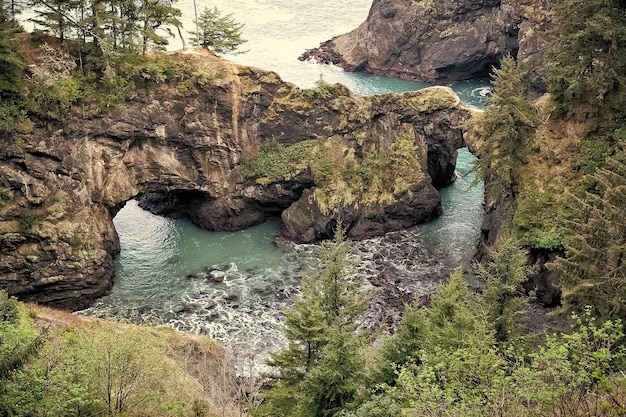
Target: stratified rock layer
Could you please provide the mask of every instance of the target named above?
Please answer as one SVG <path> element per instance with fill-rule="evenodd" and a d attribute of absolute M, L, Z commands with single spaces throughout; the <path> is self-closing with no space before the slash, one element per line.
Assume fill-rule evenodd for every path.
<path fill-rule="evenodd" d="M 211 80 L 191 91 L 164 82 L 139 91 L 117 112 L 105 115 L 88 110 L 57 125 L 38 123 L 32 132 L 17 138 L 3 137 L 0 159 L 0 287 L 21 298 L 70 309 L 83 308 L 111 288 L 114 254 L 119 251 L 119 242 L 111 219 L 128 199 L 138 198 L 143 206 L 162 215 L 185 216 L 206 230 L 239 230 L 283 214 L 284 234 L 297 241 L 311 241 L 328 236 L 338 220 L 348 227 L 349 235 L 358 239 L 410 226 L 438 215 L 441 206 L 435 187 L 452 182 L 457 148 L 464 144 L 459 127 L 470 115 L 450 89 L 441 88 L 407 94 L 359 97 L 339 85 L 304 91 L 282 81 L 275 73 L 235 65 L 209 55 L 185 55 L 175 58 L 192 62 Z M 253 159 L 267 138 L 274 138 L 286 147 L 307 140 L 319 147 L 330 144 L 340 151 L 338 162 L 349 159 L 359 168 L 366 160 L 379 161 L 383 153 L 396 164 L 412 163 L 408 175 L 392 177 L 389 191 L 370 184 L 377 175 L 355 168 L 357 188 L 337 188 L 336 183 L 342 181 L 343 168 L 320 169 L 312 162 L 282 178 L 264 179 L 243 176 L 242 161 Z M 398 149 L 397 138 L 410 145 Z M 351 193 L 334 195 L 340 189 Z"/>

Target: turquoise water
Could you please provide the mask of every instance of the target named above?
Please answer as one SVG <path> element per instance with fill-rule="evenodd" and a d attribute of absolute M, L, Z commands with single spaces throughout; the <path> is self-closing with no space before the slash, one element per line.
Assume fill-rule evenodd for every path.
<path fill-rule="evenodd" d="M 121 252 L 115 261 L 117 274 L 112 292 L 86 313 L 133 321 L 164 324 L 178 329 L 206 334 L 228 346 L 238 356 L 252 356 L 258 364 L 266 352 L 283 343 L 280 332 L 283 308 L 289 305 L 303 272 L 313 264 L 314 246 L 277 241 L 273 236 L 280 224 L 271 222 L 236 233 L 213 233 L 200 230 L 187 221 L 162 218 L 142 210 L 131 200 L 113 219 L 121 241 Z M 312 3 L 302 0 L 218 0 L 211 3 L 245 24 L 244 35 L 249 41 L 244 47 L 248 52 L 228 57 L 237 62 L 276 71 L 284 79 L 303 87 L 311 87 L 321 77 L 328 82 L 341 82 L 361 95 L 410 91 L 422 88 L 427 84 L 345 72 L 339 68 L 297 61 L 297 55 L 333 36 L 354 28 L 364 20 L 371 0 L 330 1 L 324 0 Z M 420 294 L 432 291 L 436 285 L 431 278 L 441 266 L 425 259 L 403 259 L 399 247 L 413 246 L 411 253 L 421 253 L 423 245 L 447 267 L 468 269 L 477 244 L 482 218 L 482 187 L 468 188 L 473 179 L 470 169 L 473 157 L 467 150 L 460 150 L 458 162 L 458 181 L 442 191 L 443 215 L 435 221 L 401 234 L 400 243 L 383 238 L 363 242 L 358 246 L 362 256 L 362 273 L 376 275 L 384 268 L 404 271 L 410 282 L 401 290 Z M 451 86 L 468 106 L 482 107 L 488 87 L 485 80 L 455 84 Z M 185 0 L 177 3 L 183 11 L 188 30 L 192 30 L 193 3 Z M 212 282 L 205 277 L 213 268 L 224 272 L 224 282 Z M 374 262 L 382 254 L 386 264 Z M 172 49 L 181 47 L 174 42 Z"/>

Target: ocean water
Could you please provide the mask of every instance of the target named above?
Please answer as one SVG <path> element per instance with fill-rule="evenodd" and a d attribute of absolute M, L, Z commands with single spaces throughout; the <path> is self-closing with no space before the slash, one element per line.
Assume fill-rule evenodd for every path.
<path fill-rule="evenodd" d="M 279 226 L 278 221 L 270 222 L 239 232 L 214 233 L 200 230 L 184 219 L 169 219 L 153 215 L 139 208 L 135 201 L 129 201 L 114 219 L 122 250 L 116 261 L 116 278 L 112 293 L 84 313 L 143 323 L 159 324 L 208 335 L 230 348 L 236 358 L 260 364 L 267 352 L 280 346 L 284 342 L 281 335 L 282 310 L 291 304 L 301 276 L 315 266 L 315 245 L 300 245 L 278 240 L 274 236 Z M 241 47 L 245 52 L 227 57 L 236 62 L 275 71 L 284 79 L 304 88 L 312 86 L 321 78 L 330 83 L 341 82 L 361 95 L 418 90 L 426 84 L 364 74 L 347 73 L 337 67 L 298 61 L 297 57 L 305 50 L 359 25 L 367 16 L 371 0 L 322 0 L 315 2 L 300 0 L 219 0 L 208 3 L 197 2 L 198 13 L 206 6 L 218 8 L 244 24 L 244 37 L 249 41 Z M 397 239 L 376 238 L 359 244 L 362 260 L 361 271 L 365 274 L 377 274 L 382 267 L 402 270 L 409 280 L 410 291 L 420 294 L 432 291 L 437 286 L 433 279 L 433 257 L 447 267 L 468 270 L 477 245 L 482 217 L 483 187 L 468 188 L 474 177 L 470 170 L 474 157 L 465 149 L 461 149 L 457 164 L 458 180 L 442 192 L 444 213 L 439 219 L 405 232 Z M 487 80 L 457 83 L 452 87 L 468 106 L 480 108 L 489 89 Z M 175 4 L 182 9 L 185 30 L 193 30 L 193 1 L 183 0 Z M 395 245 L 413 246 L 409 252 L 431 259 L 406 259 Z M 214 282 L 206 278 L 210 270 L 219 270 L 225 279 L 221 282 Z M 174 39 L 170 49 L 179 49 L 183 44 Z M 374 262 L 373 258 L 382 259 L 386 265 Z"/>

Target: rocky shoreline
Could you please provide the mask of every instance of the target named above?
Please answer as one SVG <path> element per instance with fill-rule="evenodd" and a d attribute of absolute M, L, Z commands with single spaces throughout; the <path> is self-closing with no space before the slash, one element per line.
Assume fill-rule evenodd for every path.
<path fill-rule="evenodd" d="M 361 239 L 404 228 L 432 218 L 441 209 L 437 187 L 452 182 L 457 149 L 465 145 L 461 127 L 472 115 L 449 88 L 434 88 L 411 93 L 361 97 L 342 86 L 324 86 L 306 91 L 282 81 L 275 73 L 237 65 L 207 54 L 189 54 L 172 57 L 216 76 L 195 93 L 183 94 L 175 85 L 164 83 L 137 90 L 121 111 L 104 115 L 91 110 L 74 114 L 59 124 L 35 123 L 33 130 L 18 140 L 4 136 L 0 159 L 2 193 L 11 197 L 0 209 L 0 286 L 21 299 L 73 310 L 86 307 L 109 290 L 114 276 L 113 257 L 119 250 L 119 241 L 111 220 L 126 201 L 144 195 L 144 205 L 163 215 L 185 216 L 205 230 L 240 230 L 281 214 L 286 233 L 293 240 L 307 242 L 329 237 L 338 217 L 347 223 L 350 238 Z M 245 175 L 242 164 L 258 155 L 266 139 L 274 138 L 283 149 L 305 149 L 301 155 L 314 156 L 304 166 L 284 160 L 269 166 L 283 168 L 272 178 Z M 381 161 L 390 161 L 397 168 L 389 170 Z"/>
<path fill-rule="evenodd" d="M 503 56 L 511 54 L 533 71 L 532 78 L 533 89 L 539 92 L 545 91 L 543 74 L 537 71 L 542 65 L 547 30 L 550 26 L 548 1 L 526 0 L 522 1 L 502 0 L 464 0 L 460 1 L 442 0 L 416 2 L 411 0 L 374 0 L 366 21 L 352 31 L 324 42 L 318 47 L 305 51 L 299 59 L 340 66 L 347 71 L 363 71 L 373 74 L 437 84 L 441 84 L 488 77 Z"/>

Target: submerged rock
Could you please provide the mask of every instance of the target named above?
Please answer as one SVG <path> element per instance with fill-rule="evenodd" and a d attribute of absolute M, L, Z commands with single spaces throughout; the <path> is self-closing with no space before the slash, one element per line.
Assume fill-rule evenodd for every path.
<path fill-rule="evenodd" d="M 224 281 L 226 276 L 225 272 L 218 270 L 214 269 L 216 270 L 212 270 L 207 273 L 206 278 L 207 280 L 213 282 L 220 283 Z"/>

